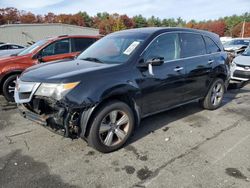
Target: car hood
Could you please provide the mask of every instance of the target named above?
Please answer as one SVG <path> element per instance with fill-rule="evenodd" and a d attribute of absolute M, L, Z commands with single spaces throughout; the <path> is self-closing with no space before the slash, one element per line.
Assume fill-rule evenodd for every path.
<path fill-rule="evenodd" d="M 43 63 L 26 69 L 21 76 L 21 81 L 32 82 L 54 83 L 63 83 L 70 82 L 79 81 L 80 75 L 101 69 L 105 69 L 116 65 L 111 65 L 100 63 L 91 62 L 82 60 L 62 60 L 60 61 L 56 61 L 47 63 Z"/>
<path fill-rule="evenodd" d="M 250 66 L 250 56 L 239 55 L 241 56 L 237 56 L 234 60 L 235 63 L 240 65 L 249 66 Z"/>
<path fill-rule="evenodd" d="M 244 47 L 246 47 L 246 45 L 224 45 L 224 49 L 227 50 L 238 50 Z"/>
<path fill-rule="evenodd" d="M 24 60 L 28 57 L 26 56 L 8 56 L 6 57 L 0 57 L 0 66 L 5 64 L 8 63 L 15 62 L 22 63 L 23 61 Z"/>

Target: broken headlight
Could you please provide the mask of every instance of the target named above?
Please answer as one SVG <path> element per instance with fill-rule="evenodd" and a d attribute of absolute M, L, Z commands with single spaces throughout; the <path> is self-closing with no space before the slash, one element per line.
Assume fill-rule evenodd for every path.
<path fill-rule="evenodd" d="M 35 94 L 35 95 L 40 96 L 50 97 L 57 100 L 61 100 L 69 91 L 76 87 L 79 83 L 80 82 L 75 82 L 71 83 L 63 83 L 59 84 L 49 83 L 42 83 L 39 87 Z"/>

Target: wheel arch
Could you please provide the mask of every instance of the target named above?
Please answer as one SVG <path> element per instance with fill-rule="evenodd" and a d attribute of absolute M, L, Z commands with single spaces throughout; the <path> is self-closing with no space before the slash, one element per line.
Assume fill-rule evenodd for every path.
<path fill-rule="evenodd" d="M 126 103 L 131 109 L 133 113 L 135 120 L 135 125 L 139 125 L 140 123 L 140 108 L 134 99 L 126 93 L 118 93 L 120 94 L 116 94 L 110 95 L 106 97 L 100 102 L 95 106 L 82 113 L 81 119 L 80 123 L 81 121 L 80 127 L 81 125 L 81 137 L 83 138 L 87 138 L 91 127 L 91 123 L 95 115 L 95 112 L 99 109 L 105 104 L 111 101 L 120 101 Z"/>
<path fill-rule="evenodd" d="M 8 78 L 9 77 L 13 75 L 20 74 L 24 71 L 22 70 L 15 70 L 10 72 L 9 72 L 2 77 L 0 81 L 0 93 L 2 94 L 3 89 L 3 85 L 4 83 Z"/>

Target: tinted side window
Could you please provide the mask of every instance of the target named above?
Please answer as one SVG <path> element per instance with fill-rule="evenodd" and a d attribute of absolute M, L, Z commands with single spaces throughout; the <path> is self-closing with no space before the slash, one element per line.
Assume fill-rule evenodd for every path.
<path fill-rule="evenodd" d="M 96 41 L 96 39 L 90 38 L 72 38 L 73 50 L 73 52 L 84 51 L 86 49 Z"/>
<path fill-rule="evenodd" d="M 153 41 L 148 48 L 145 55 L 145 60 L 147 60 L 151 58 L 159 57 L 163 57 L 164 59 L 164 61 L 168 61 L 180 58 L 180 52 L 179 39 L 178 34 L 170 33 L 172 34 L 165 34 L 160 36 Z"/>
<path fill-rule="evenodd" d="M 180 34 L 181 48 L 181 58 L 184 58 L 189 57 L 202 55 L 206 54 L 206 49 L 204 41 L 201 35 L 197 34 L 186 33 L 182 33 Z"/>
<path fill-rule="evenodd" d="M 219 47 L 217 46 L 213 40 L 208 37 L 204 36 L 205 41 L 207 49 L 207 53 L 209 54 L 219 52 L 221 51 Z"/>
<path fill-rule="evenodd" d="M 69 53 L 70 49 L 69 46 L 69 39 L 62 39 L 64 40 L 60 40 L 53 43 L 49 45 L 42 50 L 41 54 L 44 58 L 44 56 L 49 56 L 61 54 Z"/>
<path fill-rule="evenodd" d="M 0 49 L 3 50 L 8 49 L 8 45 L 3 45 L 5 46 L 1 46 Z"/>
<path fill-rule="evenodd" d="M 9 49 L 17 49 L 21 48 L 21 46 L 15 45 L 11 45 Z"/>

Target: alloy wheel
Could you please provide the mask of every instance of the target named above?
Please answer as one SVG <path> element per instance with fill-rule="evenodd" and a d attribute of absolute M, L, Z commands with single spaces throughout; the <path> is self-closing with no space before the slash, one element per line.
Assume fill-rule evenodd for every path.
<path fill-rule="evenodd" d="M 16 84 L 16 80 L 13 80 L 13 81 L 9 83 L 8 88 L 8 93 L 12 96 L 14 96 L 14 93 Z"/>
<path fill-rule="evenodd" d="M 119 110 L 113 110 L 106 115 L 101 122 L 101 124 L 99 130 L 99 136 L 103 144 L 110 147 L 110 146 L 114 146 L 122 142 L 127 136 L 129 129 L 130 123 L 128 115 L 123 111 Z"/>
<path fill-rule="evenodd" d="M 220 104 L 223 97 L 224 91 L 223 85 L 221 83 L 217 83 L 214 87 L 212 91 L 211 103 L 215 106 L 219 105 Z"/>

